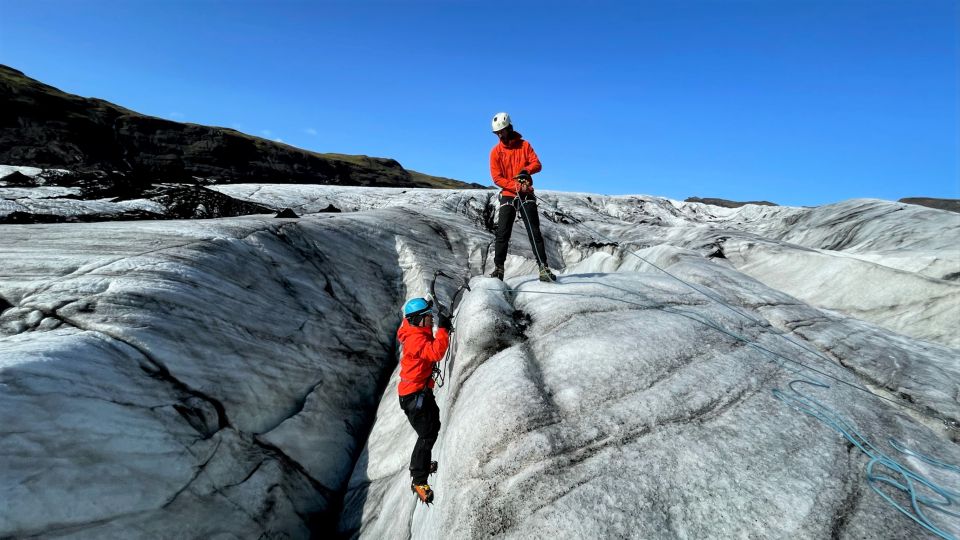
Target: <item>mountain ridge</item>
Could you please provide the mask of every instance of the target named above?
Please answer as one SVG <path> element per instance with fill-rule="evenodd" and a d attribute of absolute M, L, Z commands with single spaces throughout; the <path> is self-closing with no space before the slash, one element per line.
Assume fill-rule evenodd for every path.
<path fill-rule="evenodd" d="M 396 187 L 466 188 L 483 186 L 407 170 L 396 159 L 332 153 L 319 153 L 253 136 L 228 128 L 179 122 L 142 114 L 99 98 L 87 98 L 68 93 L 29 77 L 19 70 L 0 64 L 0 163 L 45 168 L 66 168 L 76 170 L 119 171 L 133 175 L 140 184 L 158 181 L 196 183 L 197 177 L 210 184 L 246 182 L 295 183 Z"/>

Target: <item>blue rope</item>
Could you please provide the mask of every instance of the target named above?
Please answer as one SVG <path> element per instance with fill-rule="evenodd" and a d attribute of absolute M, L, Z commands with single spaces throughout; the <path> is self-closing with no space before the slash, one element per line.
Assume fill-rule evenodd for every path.
<path fill-rule="evenodd" d="M 752 322 L 761 325 L 765 322 L 731 306 L 717 296 L 686 281 L 638 254 L 632 250 L 621 247 L 620 243 L 613 239 L 587 226 L 580 220 L 568 215 L 561 211 L 557 205 L 550 203 L 533 194 L 534 198 L 549 205 L 557 212 L 571 219 L 575 219 L 579 225 L 590 232 L 620 248 L 675 280 L 713 300 L 727 309 Z"/>
<path fill-rule="evenodd" d="M 583 221 L 567 214 L 560 210 L 558 205 L 549 202 L 534 195 L 538 201 L 544 202 L 558 213 L 576 221 L 576 224 L 595 235 L 614 244 L 620 249 L 642 261 L 689 288 L 701 294 L 741 317 L 762 327 L 770 327 L 769 323 L 764 320 L 755 318 L 749 314 L 730 305 L 719 296 L 702 289 L 677 276 L 630 249 L 622 247 L 620 243 L 583 223 Z M 934 416 L 950 429 L 955 430 L 959 428 L 957 422 L 950 420 L 930 411 L 925 411 L 878 395 L 862 387 L 856 387 L 874 396 L 917 411 L 922 414 Z M 791 338 L 787 333 L 771 329 L 772 333 L 778 335 L 789 343 L 832 364 L 832 360 L 816 350 Z M 845 381 L 838 381 L 848 385 Z"/>
<path fill-rule="evenodd" d="M 830 387 L 814 381 L 798 379 L 788 383 L 791 394 L 776 388 L 772 391 L 774 396 L 792 408 L 815 418 L 838 432 L 870 458 L 866 468 L 867 482 L 873 490 L 897 510 L 929 531 L 945 539 L 956 540 L 955 536 L 937 526 L 924 511 L 924 507 L 955 517 L 960 517 L 960 513 L 947 508 L 960 501 L 960 493 L 937 484 L 883 453 L 852 425 L 837 413 L 817 400 L 805 395 L 794 386 L 802 384 L 825 388 Z M 915 457 L 933 466 L 956 473 L 960 473 L 959 467 L 907 448 L 892 437 L 888 443 L 902 454 Z M 911 511 L 888 494 L 881 490 L 878 484 L 888 485 L 909 496 Z M 894 477 L 873 472 L 878 466 L 888 468 L 904 482 L 897 481 Z M 918 493 L 918 484 L 933 492 L 938 498 L 923 496 Z"/>
<path fill-rule="evenodd" d="M 525 227 L 531 246 L 540 268 L 546 267 L 546 261 L 541 260 L 538 247 L 535 240 L 533 225 L 530 221 L 525 205 L 527 201 L 522 201 L 518 193 L 513 202 L 513 206 L 520 208 L 523 214 L 524 227 Z M 537 197 L 531 193 L 535 199 Z"/>
<path fill-rule="evenodd" d="M 691 289 L 702 294 L 725 308 L 746 319 L 760 326 L 769 326 L 768 322 L 754 317 L 730 305 L 718 296 L 710 293 L 688 282 L 664 269 L 630 249 L 621 247 L 619 242 L 585 225 L 582 220 L 570 216 L 559 209 L 558 205 L 550 203 L 534 195 L 538 201 L 544 202 L 560 214 L 576 221 L 576 223 L 588 231 L 616 245 L 616 246 Z M 960 424 L 955 420 L 948 419 L 934 411 L 927 411 L 877 395 L 870 391 L 861 387 L 856 387 L 874 396 L 913 410 L 925 415 L 932 416 L 943 423 L 949 430 L 960 430 Z M 775 333 L 791 344 L 804 350 L 828 362 L 833 362 L 819 352 L 790 338 L 786 333 L 776 331 Z"/>
<path fill-rule="evenodd" d="M 604 295 L 549 291 L 534 291 L 515 289 L 484 289 L 493 292 L 504 292 L 530 294 L 577 296 L 589 298 L 601 298 L 638 306 L 645 309 L 656 309 L 685 317 L 705 325 L 729 336 L 751 347 L 775 358 L 775 363 L 799 376 L 811 377 L 789 367 L 786 363 L 791 363 L 847 386 L 866 393 L 872 396 L 915 411 L 922 414 L 929 414 L 919 408 L 876 394 L 864 387 L 844 380 L 807 364 L 758 344 L 755 340 L 727 329 L 707 318 L 695 312 L 676 308 L 667 304 L 654 302 L 645 304 L 624 299 Z M 646 299 L 643 295 L 637 292 L 607 284 L 599 283 L 591 283 L 592 286 L 601 286 L 617 290 Z M 819 358 L 825 358 L 813 351 Z"/>
<path fill-rule="evenodd" d="M 931 532 L 948 540 L 958 540 L 954 536 L 936 526 L 920 507 L 925 506 L 954 517 L 960 517 L 959 513 L 946 509 L 960 498 L 958 493 L 940 486 L 885 455 L 837 414 L 817 401 L 802 394 L 793 387 L 796 382 L 830 389 L 828 384 L 815 380 L 787 364 L 792 363 L 846 385 L 898 405 L 925 412 L 876 394 L 861 386 L 846 381 L 765 347 L 748 337 L 729 330 L 698 313 L 677 308 L 661 302 L 643 303 L 602 295 L 555 291 L 535 291 L 515 289 L 483 289 L 488 291 L 527 294 L 542 294 L 601 298 L 638 306 L 644 309 L 656 309 L 688 318 L 712 328 L 770 356 L 777 365 L 803 378 L 792 381 L 789 385 L 795 396 L 789 395 L 776 388 L 772 392 L 775 397 L 795 409 L 815 417 L 841 433 L 871 459 L 867 466 L 866 476 L 870 487 L 896 509 Z M 889 443 L 897 450 L 940 468 L 960 473 L 959 467 L 905 448 L 892 437 Z M 884 483 L 909 494 L 914 514 L 908 511 L 891 497 L 879 489 L 876 483 Z M 873 473 L 874 466 L 878 464 L 891 470 L 900 475 L 906 483 L 902 484 L 890 477 Z M 939 495 L 942 501 L 918 495 L 915 481 Z M 603 283 L 591 283 L 592 286 L 603 286 L 648 299 L 637 292 Z M 820 358 L 825 358 L 819 352 L 788 339 L 792 343 Z"/>

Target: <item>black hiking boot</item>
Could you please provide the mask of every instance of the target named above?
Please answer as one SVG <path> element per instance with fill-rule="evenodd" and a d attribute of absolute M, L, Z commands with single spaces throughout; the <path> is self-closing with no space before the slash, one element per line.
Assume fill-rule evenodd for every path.
<path fill-rule="evenodd" d="M 496 266 L 494 270 L 489 274 L 489 277 L 495 278 L 500 280 L 503 281 L 504 273 L 504 268 L 501 266 Z"/>
<path fill-rule="evenodd" d="M 540 281 L 545 282 L 553 282 L 557 281 L 557 277 L 553 273 L 546 265 L 540 267 L 539 276 Z"/>

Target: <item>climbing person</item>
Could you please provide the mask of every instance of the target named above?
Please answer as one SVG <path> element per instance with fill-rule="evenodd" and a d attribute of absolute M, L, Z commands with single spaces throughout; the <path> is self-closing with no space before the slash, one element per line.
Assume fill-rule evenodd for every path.
<path fill-rule="evenodd" d="M 499 112 L 492 119 L 492 131 L 500 139 L 490 152 L 490 171 L 494 183 L 501 188 L 499 199 L 500 203 L 495 246 L 494 269 L 490 276 L 503 280 L 506 255 L 514 221 L 518 212 L 524 224 L 539 267 L 539 277 L 541 281 L 549 282 L 557 279 L 548 266 L 543 239 L 541 234 L 537 207 L 532 184 L 532 176 L 543 168 L 531 145 L 519 133 L 514 130 L 509 115 L 505 112 Z"/>
<path fill-rule="evenodd" d="M 433 306 L 431 301 L 423 298 L 413 298 L 406 302 L 403 308 L 404 319 L 397 333 L 398 342 L 402 348 L 400 378 L 398 389 L 400 405 L 417 434 L 418 438 L 411 455 L 409 468 L 412 478 L 411 488 L 424 504 L 433 502 L 434 493 L 428 482 L 428 476 L 437 470 L 437 462 L 431 460 L 431 453 L 441 426 L 438 407 L 433 394 L 434 383 L 432 376 L 435 363 L 443 359 L 448 346 L 451 323 L 450 317 L 441 311 L 437 315 L 438 328 L 435 335 L 433 331 Z"/>

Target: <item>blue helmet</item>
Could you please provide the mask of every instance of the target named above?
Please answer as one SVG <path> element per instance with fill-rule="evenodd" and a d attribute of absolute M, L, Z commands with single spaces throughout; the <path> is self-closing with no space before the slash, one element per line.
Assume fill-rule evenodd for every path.
<path fill-rule="evenodd" d="M 407 301 L 404 306 L 403 309 L 404 316 L 409 319 L 423 316 L 432 310 L 432 302 L 423 298 L 414 298 Z"/>

